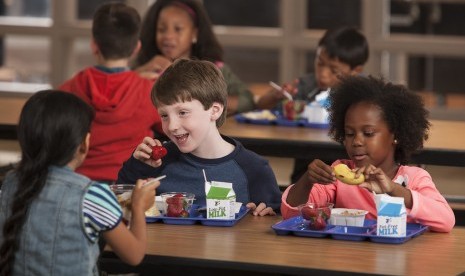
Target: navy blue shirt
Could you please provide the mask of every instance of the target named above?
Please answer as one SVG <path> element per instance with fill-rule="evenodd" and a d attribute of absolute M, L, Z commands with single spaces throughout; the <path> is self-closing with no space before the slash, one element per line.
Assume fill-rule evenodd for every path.
<path fill-rule="evenodd" d="M 188 192 L 196 194 L 194 203 L 201 205 L 206 205 L 205 186 L 205 181 L 202 169 L 205 170 L 208 181 L 216 181 L 233 183 L 233 188 L 236 194 L 236 201 L 246 204 L 253 201 L 257 205 L 262 202 L 278 213 L 281 201 L 281 194 L 274 174 L 267 160 L 251 151 L 244 148 L 241 143 L 231 138 L 223 136 L 224 139 L 235 146 L 234 151 L 224 157 L 215 159 L 208 159 L 200 158 L 191 154 L 187 154 L 180 152 L 176 145 L 170 141 L 163 146 L 167 148 L 168 153 L 163 159 L 163 163 L 158 169 L 148 165 L 132 157 L 123 164 L 123 168 L 119 171 L 117 183 L 134 183 L 139 179 L 152 178 L 163 175 L 168 176 L 161 181 L 161 185 L 157 189 L 157 195 L 166 192 Z"/>

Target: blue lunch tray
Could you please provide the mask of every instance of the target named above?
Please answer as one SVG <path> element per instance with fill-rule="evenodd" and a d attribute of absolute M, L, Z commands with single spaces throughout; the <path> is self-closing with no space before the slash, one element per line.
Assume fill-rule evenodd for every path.
<path fill-rule="evenodd" d="M 304 220 L 300 215 L 277 223 L 272 226 L 272 228 L 277 235 L 289 235 L 291 234 L 296 236 L 321 238 L 328 237 L 339 240 L 360 241 L 368 240 L 372 242 L 380 243 L 401 244 L 423 233 L 428 230 L 428 226 L 412 223 L 407 223 L 406 237 L 399 237 L 377 236 L 376 233 L 376 220 L 365 220 L 364 226 L 360 227 L 354 226 L 346 226 L 332 225 L 328 224 L 324 230 L 310 230 Z"/>
<path fill-rule="evenodd" d="M 251 119 L 246 117 L 242 114 L 237 114 L 234 116 L 237 122 L 241 123 L 245 123 L 261 125 L 275 125 L 293 127 L 303 127 L 316 128 L 325 129 L 329 127 L 329 124 L 323 123 L 311 123 L 304 119 L 293 121 L 287 119 L 277 112 L 274 112 L 274 114 L 277 118 L 276 120 L 260 119 Z M 261 111 L 256 111 L 259 112 Z"/>
<path fill-rule="evenodd" d="M 246 206 L 242 205 L 239 212 L 235 214 L 235 219 L 230 220 L 218 219 L 207 219 L 204 212 L 200 211 L 201 207 L 206 207 L 197 204 L 193 204 L 189 212 L 189 217 L 186 218 L 182 217 L 168 217 L 164 215 L 158 216 L 146 216 L 146 222 L 149 223 L 158 222 L 160 221 L 166 224 L 183 225 L 191 225 L 199 223 L 206 226 L 218 226 L 229 227 L 234 225 L 240 220 L 247 214 L 249 210 Z"/>

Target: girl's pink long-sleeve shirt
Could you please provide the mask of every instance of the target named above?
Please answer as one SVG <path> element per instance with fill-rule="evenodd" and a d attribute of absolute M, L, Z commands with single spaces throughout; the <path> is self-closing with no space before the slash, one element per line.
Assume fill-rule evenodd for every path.
<path fill-rule="evenodd" d="M 410 223 L 418 223 L 429 226 L 431 231 L 442 232 L 450 232 L 455 224 L 455 218 L 454 213 L 445 199 L 436 188 L 434 183 L 428 172 L 421 168 L 410 166 L 400 166 L 400 167 L 393 181 L 400 185 L 405 184 L 407 188 L 411 190 L 413 202 L 412 208 L 407 210 L 407 221 Z M 377 211 L 373 193 L 364 188 L 354 185 L 348 185 L 338 181 L 328 185 L 314 184 L 309 194 L 308 202 L 334 202 L 334 208 L 346 208 L 368 210 L 367 219 L 377 219 Z M 284 219 L 299 215 L 299 211 L 297 207 L 290 206 L 287 202 L 287 196 L 293 184 L 284 191 L 282 197 L 281 212 Z M 353 168 L 354 166 L 353 161 L 345 160 L 342 162 Z M 340 163 L 342 161 L 336 161 L 333 165 Z"/>

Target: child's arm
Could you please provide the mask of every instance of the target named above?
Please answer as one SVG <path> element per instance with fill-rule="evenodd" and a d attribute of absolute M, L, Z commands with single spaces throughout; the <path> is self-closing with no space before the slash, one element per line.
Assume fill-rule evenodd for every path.
<path fill-rule="evenodd" d="M 404 198 L 405 205 L 408 210 L 409 219 L 415 222 L 430 226 L 431 231 L 444 232 L 450 232 L 455 223 L 455 219 L 454 214 L 447 202 L 436 188 L 429 174 L 421 168 L 408 168 L 404 167 L 404 171 L 405 175 L 408 179 L 408 183 L 406 187 L 394 182 L 387 177 L 381 169 L 372 167 L 373 168 L 362 168 L 358 170 L 366 169 L 365 173 L 368 180 L 360 185 L 360 186 L 377 193 L 386 193 L 392 196 L 400 197 Z"/>
<path fill-rule="evenodd" d="M 155 172 L 154 168 L 161 166 L 163 160 L 155 160 L 151 158 L 152 150 L 152 145 L 155 146 L 156 145 L 160 146 L 161 142 L 155 139 L 155 140 L 149 137 L 145 137 L 142 143 L 138 145 L 138 146 L 132 155 L 128 160 L 123 163 L 123 165 L 118 173 L 118 178 L 116 183 L 135 183 L 137 179 L 153 177 Z"/>
<path fill-rule="evenodd" d="M 278 103 L 282 101 L 287 98 L 286 97 L 282 91 L 283 90 L 271 89 L 267 93 L 259 98 L 255 106 L 259 109 L 273 109 Z M 291 94 L 293 95 L 297 94 L 297 89 L 298 79 L 297 79 L 292 83 L 284 83 L 282 87 L 283 89 L 287 91 Z"/>
<path fill-rule="evenodd" d="M 114 252 L 125 262 L 131 265 L 136 265 L 140 263 L 145 255 L 146 247 L 146 225 L 144 212 L 152 206 L 153 206 L 155 197 L 155 190 L 161 182 L 157 181 L 144 186 L 145 181 L 141 180 L 138 180 L 132 194 L 132 212 L 129 230 L 121 221 L 114 229 L 104 232 L 103 231 L 103 236 Z"/>
<path fill-rule="evenodd" d="M 368 165 L 368 166 L 358 169 L 356 173 L 362 173 L 366 176 L 366 181 L 359 186 L 379 194 L 385 193 L 391 196 L 404 198 L 404 203 L 406 208 L 411 209 L 413 204 L 412 199 L 412 195 L 410 190 L 395 183 L 385 174 L 383 170 L 372 165 Z"/>
<path fill-rule="evenodd" d="M 295 207 L 308 201 L 309 195 L 314 183 L 325 184 L 333 183 L 336 180 L 334 174 L 332 167 L 326 164 L 322 161 L 318 159 L 314 159 L 308 166 L 307 173 L 302 176 L 289 190 L 288 197 L 287 195 L 286 201 L 289 205 Z"/>
<path fill-rule="evenodd" d="M 136 73 L 137 71 L 141 77 L 149 79 L 157 79 L 161 74 L 164 70 L 172 64 L 171 60 L 161 55 L 157 55 L 154 57 L 149 61 L 143 65 L 135 69 Z"/>

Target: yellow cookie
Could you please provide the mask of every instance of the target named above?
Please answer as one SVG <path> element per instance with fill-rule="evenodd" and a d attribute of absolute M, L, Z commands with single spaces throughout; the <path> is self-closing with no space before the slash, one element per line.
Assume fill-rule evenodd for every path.
<path fill-rule="evenodd" d="M 355 178 L 355 172 L 351 171 L 351 170 L 347 165 L 343 164 L 339 164 L 334 167 L 334 172 L 336 176 L 336 178 L 343 182 L 347 184 L 354 185 L 358 185 L 364 182 L 366 180 L 365 179 L 364 175 L 361 175 L 357 178 Z"/>

